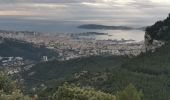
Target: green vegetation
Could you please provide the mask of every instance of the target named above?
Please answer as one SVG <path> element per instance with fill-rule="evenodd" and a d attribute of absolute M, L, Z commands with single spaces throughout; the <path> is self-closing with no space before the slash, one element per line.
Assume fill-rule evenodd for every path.
<path fill-rule="evenodd" d="M 116 98 L 117 96 L 117 100 L 141 100 L 142 94 L 141 90 L 139 93 L 137 90 L 134 86 L 134 85 L 131 84 L 129 85 L 122 91 L 117 93 Z"/>
<path fill-rule="evenodd" d="M 56 85 L 60 86 L 62 84 L 66 81 L 70 83 L 78 84 L 81 86 L 90 86 L 95 88 L 95 89 L 103 91 L 107 93 L 111 93 L 116 94 L 118 90 L 119 91 L 120 91 L 130 83 L 134 84 L 137 88 L 142 90 L 144 95 L 142 100 L 164 100 L 168 98 L 169 100 L 170 96 L 169 97 L 170 90 L 169 86 L 170 78 L 169 80 L 170 72 L 170 59 L 170 54 L 169 52 L 170 46 L 169 42 L 162 47 L 158 49 L 153 53 L 149 52 L 145 54 L 141 54 L 140 56 L 133 58 L 129 59 L 125 57 L 91 57 L 72 60 L 63 62 L 59 62 L 55 61 L 47 63 L 39 64 L 31 69 L 28 73 L 29 73 L 33 71 L 36 73 L 32 76 L 28 77 L 29 76 L 24 74 L 26 81 L 26 83 L 34 84 L 33 86 L 44 83 L 48 88 L 46 92 L 42 92 L 41 94 L 43 97 L 43 94 L 48 94 L 47 92 L 52 91 L 53 89 Z M 83 72 L 86 71 L 88 72 Z"/>
<path fill-rule="evenodd" d="M 14 91 L 10 94 L 7 94 L 3 92 L 0 92 L 0 100 L 34 100 L 30 98 L 31 97 L 25 96 L 19 91 Z"/>
<path fill-rule="evenodd" d="M 56 52 L 53 51 L 41 46 L 42 47 L 38 47 L 34 45 L 33 44 L 18 40 L 13 39 L 9 39 L 5 38 L 1 44 L 0 42 L 0 56 L 18 56 L 23 57 L 27 59 L 34 60 L 39 60 L 37 61 L 41 60 L 42 56 L 48 56 L 49 58 L 56 57 L 57 57 L 57 56 Z"/>
<path fill-rule="evenodd" d="M 164 46 L 156 50 L 154 53 L 148 52 L 139 56 L 129 59 L 120 66 L 113 69 L 107 70 L 103 70 L 102 72 L 90 73 L 75 79 L 75 78 L 71 81 L 69 81 L 69 82 L 82 85 L 83 86 L 90 86 L 108 93 L 111 93 L 116 94 L 116 92 L 121 90 L 126 86 L 131 83 L 135 85 L 137 89 L 141 89 L 144 95 L 142 100 L 165 100 L 170 99 L 170 72 L 170 43 L 166 43 Z"/>
<path fill-rule="evenodd" d="M 18 86 L 14 83 L 16 82 L 14 82 L 7 77 L 7 75 L 3 74 L 5 73 L 0 72 L 0 100 L 32 100 L 30 97 L 26 96 L 23 95 L 17 87 Z"/>
<path fill-rule="evenodd" d="M 7 75 L 1 72 L 0 73 L 0 87 L 1 85 L 0 92 L 0 100 L 125 100 L 120 98 L 129 98 L 127 100 L 140 100 L 141 96 L 141 93 L 137 91 L 135 87 L 133 85 L 129 85 L 126 89 L 121 92 L 120 91 L 117 95 L 117 97 L 111 94 L 98 91 L 93 88 L 89 87 L 83 87 L 74 85 L 70 85 L 67 83 L 66 83 L 63 85 L 58 87 L 56 90 L 54 89 L 52 93 L 46 97 L 39 97 L 35 96 L 32 98 L 28 96 L 23 95 L 21 91 L 17 88 L 17 84 L 8 78 Z"/>
<path fill-rule="evenodd" d="M 146 28 L 146 33 L 147 33 L 153 38 L 151 39 L 160 40 L 166 40 L 164 41 L 170 40 L 170 13 L 169 15 L 165 20 L 156 22 L 155 24 L 151 26 Z"/>
<path fill-rule="evenodd" d="M 135 87 L 135 86 L 131 84 L 129 85 L 124 89 L 119 92 L 118 91 L 116 95 L 103 92 L 90 87 L 84 87 L 72 84 L 72 85 L 67 84 L 69 83 L 64 83 L 64 85 L 60 86 L 56 89 L 54 89 L 52 93 L 45 97 L 40 96 L 38 99 L 39 100 L 48 100 L 46 99 L 53 100 L 141 100 L 142 96 L 143 96 L 141 91 L 138 91 Z"/>
<path fill-rule="evenodd" d="M 7 77 L 7 75 L 2 72 L 0 72 L 0 90 L 1 90 L 6 93 L 12 93 L 15 89 L 16 91 L 16 86 L 15 82 L 14 82 Z"/>
<path fill-rule="evenodd" d="M 75 59 L 67 61 L 54 61 L 37 64 L 37 65 L 33 67 L 28 71 L 23 73 L 22 75 L 25 80 L 27 85 L 32 86 L 36 86 L 36 84 L 46 83 L 44 84 L 48 86 L 56 86 L 56 84 L 63 84 L 61 83 L 72 79 L 75 75 L 85 71 L 85 72 L 87 71 L 89 73 L 101 72 L 105 70 L 115 68 L 121 65 L 123 61 L 127 58 L 126 57 L 112 56 L 94 56 L 92 57 L 88 57 Z M 30 76 L 30 72 L 31 73 L 34 72 L 34 74 Z"/>
<path fill-rule="evenodd" d="M 58 92 L 55 92 L 53 96 L 53 100 L 116 100 L 116 97 L 110 94 L 104 93 L 100 91 L 96 91 L 95 89 L 88 87 L 89 88 L 85 87 L 87 88 L 83 87 L 82 88 L 72 85 L 62 85 L 64 86 L 60 86 L 57 91 Z"/>

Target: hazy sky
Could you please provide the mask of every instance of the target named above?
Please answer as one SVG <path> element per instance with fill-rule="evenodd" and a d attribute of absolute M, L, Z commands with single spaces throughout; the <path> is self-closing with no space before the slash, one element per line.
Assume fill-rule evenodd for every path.
<path fill-rule="evenodd" d="M 34 20 L 49 21 L 78 21 L 91 23 L 96 22 L 104 23 L 108 22 L 108 24 L 113 24 L 117 22 L 124 24 L 131 22 L 142 23 L 150 24 L 156 21 L 157 20 L 164 19 L 170 12 L 170 0 L 0 0 L 0 21 L 1 23 L 6 21 L 10 22 L 11 21 L 20 21 L 26 22 L 30 20 L 32 21 Z"/>

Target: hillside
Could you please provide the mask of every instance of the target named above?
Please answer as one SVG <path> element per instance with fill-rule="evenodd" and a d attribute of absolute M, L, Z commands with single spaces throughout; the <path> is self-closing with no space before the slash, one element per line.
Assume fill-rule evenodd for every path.
<path fill-rule="evenodd" d="M 5 73 L 1 72 L 0 73 L 0 100 L 124 100 L 124 98 L 128 99 L 129 100 L 141 100 L 142 94 L 142 92 L 137 90 L 134 85 L 130 84 L 124 89 L 122 91 L 118 91 L 115 95 L 103 92 L 90 87 L 85 87 L 72 84 L 70 85 L 67 83 L 66 83 L 61 86 L 60 86 L 56 89 L 54 89 L 54 91 L 42 94 L 47 96 L 43 96 L 37 95 L 37 92 L 35 93 L 36 95 L 27 95 L 23 94 L 19 87 L 18 88 L 18 84 L 10 79 Z M 41 89 L 39 92 L 42 91 Z M 33 94 L 32 92 L 31 94 Z M 45 90 L 45 87 L 44 88 Z"/>
<path fill-rule="evenodd" d="M 18 56 L 22 57 L 26 59 L 39 61 L 40 59 L 41 61 L 42 56 L 48 56 L 49 58 L 56 57 L 57 57 L 57 53 L 44 47 L 39 47 L 30 43 L 25 42 L 23 41 L 12 39 L 6 39 L 8 38 L 2 39 L 1 37 L 2 42 L 0 44 L 0 56 L 9 57 L 9 56 L 13 56 L 17 57 Z"/>
<path fill-rule="evenodd" d="M 169 15 L 165 20 L 156 22 L 155 24 L 146 28 L 146 35 L 144 36 L 149 35 L 150 35 L 151 39 L 151 40 L 155 40 L 168 41 L 170 40 L 170 13 Z"/>
<path fill-rule="evenodd" d="M 52 62 L 44 64 L 40 64 L 34 67 L 31 71 L 35 71 L 36 73 L 32 76 L 26 78 L 26 83 L 33 84 L 37 83 L 36 84 L 36 85 L 44 83 L 46 86 L 53 90 L 53 88 L 60 85 L 66 81 L 69 83 L 79 84 L 81 86 L 90 86 L 103 91 L 107 93 L 111 93 L 116 94 L 118 90 L 119 91 L 121 90 L 129 84 L 131 83 L 135 85 L 137 88 L 142 90 L 144 95 L 143 100 L 165 100 L 170 98 L 169 94 L 170 92 L 170 87 L 169 89 L 170 81 L 169 77 L 170 75 L 170 59 L 170 52 L 169 54 L 170 45 L 168 42 L 167 44 L 159 49 L 156 50 L 154 54 L 149 52 L 145 54 L 141 54 L 140 56 L 127 60 L 127 58 L 121 59 L 116 59 L 118 58 L 113 59 L 112 57 L 93 57 L 81 59 L 82 60 L 78 59 L 65 62 Z M 84 71 L 88 70 L 88 72 Z M 42 94 L 46 94 L 46 92 L 44 93 Z M 126 60 L 125 59 L 128 61 L 124 62 Z"/>
<path fill-rule="evenodd" d="M 170 34 L 168 33 L 160 32 L 158 36 L 157 31 L 151 33 L 147 29 L 145 33 L 150 35 L 152 40 L 160 40 L 165 42 L 165 45 L 155 50 L 155 52 L 151 52 L 149 51 L 140 55 L 136 57 L 131 58 L 123 57 L 92 57 L 77 59 L 72 60 L 63 62 L 53 61 L 54 62 L 41 63 L 33 67 L 30 71 L 23 74 L 27 84 L 31 84 L 31 86 L 35 86 L 44 83 L 47 87 L 47 89 L 43 91 L 41 95 L 44 95 L 50 91 L 55 89 L 64 82 L 72 83 L 77 84 L 81 86 L 90 86 L 96 89 L 101 90 L 107 93 L 115 94 L 119 91 L 126 87 L 128 84 L 132 84 L 142 91 L 144 95 L 142 100 L 170 100 L 170 77 L 169 79 L 170 73 L 170 48 L 169 35 L 165 36 L 165 34 Z M 152 26 L 148 28 L 156 29 L 165 26 L 163 25 L 157 27 L 157 23 Z M 170 24 L 166 24 L 168 25 L 165 32 L 169 32 Z M 166 20 L 162 21 L 162 23 L 168 23 L 169 16 Z M 28 77 L 30 72 L 36 72 L 32 76 Z"/>
<path fill-rule="evenodd" d="M 26 82 L 25 83 L 29 86 L 34 86 L 41 83 L 46 83 L 47 81 L 48 85 L 47 83 L 46 85 L 52 86 L 65 81 L 73 79 L 71 78 L 77 73 L 92 73 L 101 72 L 108 69 L 116 68 L 116 67 L 121 65 L 123 61 L 127 58 L 126 57 L 112 56 L 94 56 L 92 57 L 87 57 L 75 59 L 67 61 L 55 61 L 40 63 L 32 67 L 29 71 L 22 73 L 22 75 Z M 35 73 L 32 75 L 30 75 L 30 73 Z M 48 84 L 50 83 L 52 83 L 52 84 Z M 52 81 L 54 82 L 49 82 Z"/>
<path fill-rule="evenodd" d="M 66 81 L 69 83 L 79 84 L 81 86 L 89 86 L 94 87 L 94 88 L 105 92 L 108 93 L 116 94 L 116 93 L 124 88 L 129 84 L 133 84 L 139 89 L 143 92 L 144 95 L 143 100 L 163 100 L 170 99 L 170 82 L 170 77 L 169 79 L 170 73 L 170 53 L 169 51 L 170 47 L 170 43 L 168 43 L 162 47 L 158 49 L 153 53 L 149 52 L 141 55 L 137 57 L 129 59 L 127 58 L 107 57 L 93 57 L 78 59 L 73 60 L 64 62 L 56 62 L 58 61 L 52 62 L 39 64 L 32 68 L 27 74 L 31 72 L 35 72 L 35 74 L 31 76 L 26 75 L 24 74 L 26 81 L 26 83 L 31 84 L 31 86 L 33 86 L 44 83 L 47 87 L 51 90 L 55 89 L 56 86 L 60 86 L 62 84 Z M 43 95 L 50 92 L 47 88 L 48 92 L 43 92 Z"/>
<path fill-rule="evenodd" d="M 114 94 L 121 89 L 131 83 L 135 85 L 137 88 L 142 90 L 144 95 L 143 100 L 165 100 L 170 99 L 170 78 L 169 80 L 170 72 L 170 43 L 167 43 L 162 47 L 158 49 L 153 53 L 149 52 L 145 54 L 142 54 L 139 56 L 128 60 L 120 66 L 112 70 L 109 70 L 91 74 L 82 75 L 81 77 L 77 78 L 73 78 L 73 80 L 68 82 L 84 85 L 82 86 L 91 86 L 106 92 L 112 93 Z"/>

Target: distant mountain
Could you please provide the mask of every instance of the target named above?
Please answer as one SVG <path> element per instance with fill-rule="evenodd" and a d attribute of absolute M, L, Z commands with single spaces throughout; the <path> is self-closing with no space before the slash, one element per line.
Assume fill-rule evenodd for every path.
<path fill-rule="evenodd" d="M 136 28 L 125 26 L 108 26 L 104 25 L 92 24 L 84 24 L 86 25 L 82 25 L 78 26 L 78 28 L 83 29 L 98 29 L 111 30 L 144 30 L 145 28 L 146 27 Z"/>

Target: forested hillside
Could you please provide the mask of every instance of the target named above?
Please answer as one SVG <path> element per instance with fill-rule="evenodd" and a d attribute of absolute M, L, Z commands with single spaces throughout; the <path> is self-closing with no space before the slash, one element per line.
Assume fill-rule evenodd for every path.
<path fill-rule="evenodd" d="M 0 100 L 125 100 L 125 98 L 131 100 L 141 100 L 142 95 L 143 96 L 141 91 L 139 91 L 131 84 L 121 91 L 117 92 L 117 94 L 113 95 L 114 94 L 105 93 L 103 92 L 90 87 L 85 87 L 74 85 L 73 84 L 69 85 L 68 83 L 63 84 L 65 85 L 60 86 L 52 91 L 50 91 L 47 93 L 43 94 L 43 96 L 37 95 L 37 93 L 33 94 L 25 95 L 23 94 L 22 89 L 21 91 L 18 84 L 17 86 L 17 82 L 11 80 L 5 73 L 1 72 L 0 73 Z"/>
<path fill-rule="evenodd" d="M 25 80 L 27 85 L 35 86 L 35 85 L 39 83 L 39 84 L 43 82 L 47 83 L 46 85 L 52 86 L 57 84 L 55 83 L 61 83 L 68 80 L 73 80 L 71 79 L 75 76 L 77 76 L 90 73 L 103 72 L 103 74 L 105 70 L 114 69 L 122 64 L 122 62 L 124 62 L 127 57 L 111 56 L 93 56 L 91 57 L 86 57 L 82 58 L 74 59 L 67 61 L 52 61 L 48 62 L 40 63 L 34 66 L 29 70 L 23 73 L 22 74 L 22 75 Z M 31 75 L 30 74 L 30 73 L 35 73 Z"/>
<path fill-rule="evenodd" d="M 146 34 L 149 34 L 151 36 L 152 40 L 156 40 L 169 41 L 170 39 L 170 13 L 169 15 L 165 20 L 156 22 L 155 24 L 146 28 Z"/>
<path fill-rule="evenodd" d="M 48 56 L 49 58 L 56 57 L 57 57 L 57 53 L 44 47 L 39 47 L 30 43 L 28 43 L 23 41 L 12 39 L 2 38 L 0 39 L 2 42 L 0 44 L 0 56 L 8 57 L 12 56 L 16 57 L 18 56 L 22 57 L 26 59 L 33 60 L 39 60 L 37 61 L 41 60 L 42 56 Z"/>

